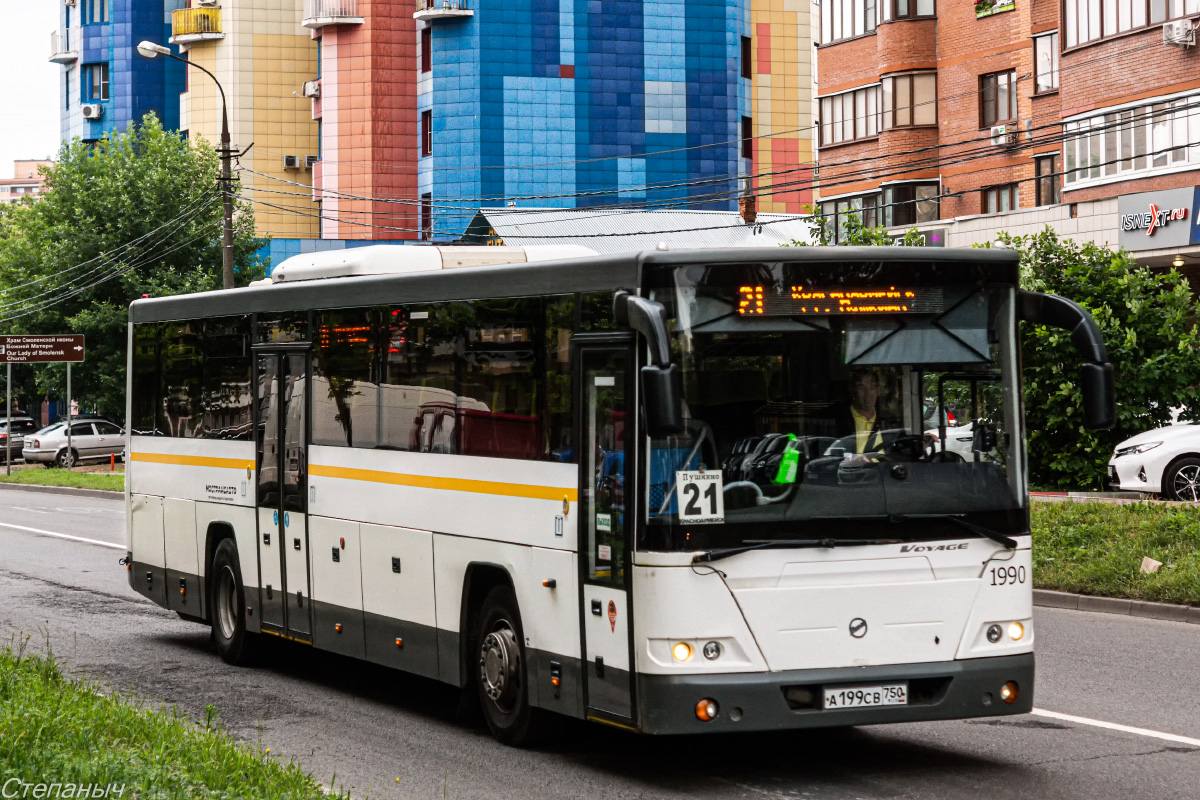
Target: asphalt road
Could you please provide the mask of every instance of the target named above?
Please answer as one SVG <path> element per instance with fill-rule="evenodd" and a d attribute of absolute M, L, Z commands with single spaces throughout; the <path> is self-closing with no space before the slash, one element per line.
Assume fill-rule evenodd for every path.
<path fill-rule="evenodd" d="M 133 593 L 117 560 L 124 554 L 123 501 L 2 489 L 0 504 L 0 638 L 29 631 L 37 642 L 48 641 L 69 672 L 88 675 L 151 700 L 173 704 L 201 718 L 207 704 L 216 706 L 226 730 L 281 757 L 295 757 L 320 780 L 375 798 L 785 798 L 1123 798 L 1175 798 L 1200 796 L 1200 626 L 1076 611 L 1037 609 L 1038 682 L 1036 704 L 1038 709 L 1191 738 L 1188 743 L 1041 716 L 777 734 L 665 739 L 635 736 L 593 725 L 572 724 L 553 746 L 537 751 L 516 751 L 495 743 L 479 723 L 456 720 L 457 692 L 439 684 L 279 642 L 261 667 L 246 670 L 223 665 L 210 645 L 207 628 L 182 621 Z M 89 539 L 116 547 L 49 536 L 29 529 Z"/>

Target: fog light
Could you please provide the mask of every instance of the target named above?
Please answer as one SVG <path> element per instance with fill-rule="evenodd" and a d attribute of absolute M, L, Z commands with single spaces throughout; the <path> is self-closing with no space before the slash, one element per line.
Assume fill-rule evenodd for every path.
<path fill-rule="evenodd" d="M 697 704 L 695 708 L 696 717 L 701 721 L 707 722 L 715 719 L 718 714 L 719 709 L 716 701 L 709 699 L 702 699 Z"/>
<path fill-rule="evenodd" d="M 703 653 L 706 659 L 711 660 L 717 659 L 722 654 L 722 648 L 719 642 L 711 641 L 703 647 Z"/>
<path fill-rule="evenodd" d="M 986 638 L 990 643 L 994 643 L 998 642 L 1002 635 L 1002 628 L 997 624 L 993 624 L 988 627 L 986 634 Z"/>
<path fill-rule="evenodd" d="M 683 642 L 679 642 L 674 645 L 672 649 L 672 654 L 675 659 L 680 662 L 686 662 L 691 658 L 693 650 L 690 644 Z"/>
<path fill-rule="evenodd" d="M 1024 631 L 1024 627 L 1020 622 L 1014 621 L 1008 625 L 1008 634 L 1011 639 L 1015 641 L 1019 640 L 1023 637 Z"/>
<path fill-rule="evenodd" d="M 1011 704 L 1017 701 L 1019 694 L 1019 689 L 1016 682 L 1010 681 L 1001 686 L 1000 695 L 1001 699 L 1007 704 Z"/>

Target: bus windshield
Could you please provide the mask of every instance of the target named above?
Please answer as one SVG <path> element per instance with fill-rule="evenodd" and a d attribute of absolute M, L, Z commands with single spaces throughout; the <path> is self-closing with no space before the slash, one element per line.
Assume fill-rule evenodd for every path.
<path fill-rule="evenodd" d="M 647 458 L 648 492 L 642 546 L 649 549 L 708 549 L 776 539 L 876 539 L 921 540 L 965 538 L 963 522 L 1002 534 L 1026 533 L 1027 525 L 1012 286 L 987 284 L 965 266 L 947 265 L 781 263 L 676 267 L 649 277 L 650 297 L 666 307 L 674 362 L 682 372 L 686 433 L 651 442 Z"/>

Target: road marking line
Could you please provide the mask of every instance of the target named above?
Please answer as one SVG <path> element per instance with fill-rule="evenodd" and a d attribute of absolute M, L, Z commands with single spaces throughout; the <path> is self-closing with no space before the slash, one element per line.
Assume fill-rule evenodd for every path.
<path fill-rule="evenodd" d="M 1035 715 L 1096 727 L 1128 733 L 1187 745 L 1200 748 L 1200 739 L 1187 737 L 1087 718 L 1034 708 L 1031 713 Z"/>
<path fill-rule="evenodd" d="M 124 545 L 116 544 L 108 542 L 63 534 L 30 527 L 22 526 L 6 523 L 0 523 L 0 527 L 10 528 L 40 535 L 85 543 L 122 550 L 126 549 Z"/>

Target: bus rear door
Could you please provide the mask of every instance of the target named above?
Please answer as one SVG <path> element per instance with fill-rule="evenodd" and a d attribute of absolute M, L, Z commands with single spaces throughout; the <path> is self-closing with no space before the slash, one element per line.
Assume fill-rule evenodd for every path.
<path fill-rule="evenodd" d="M 632 337 L 606 335 L 576 337 L 573 362 L 579 366 L 577 407 L 580 411 L 581 469 L 579 551 L 582 574 L 584 681 L 589 716 L 620 724 L 633 725 L 632 684 L 634 668 L 631 655 L 630 558 L 635 496 L 632 480 L 636 465 L 632 448 L 635 407 Z"/>

